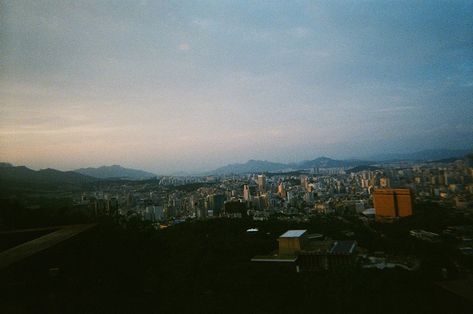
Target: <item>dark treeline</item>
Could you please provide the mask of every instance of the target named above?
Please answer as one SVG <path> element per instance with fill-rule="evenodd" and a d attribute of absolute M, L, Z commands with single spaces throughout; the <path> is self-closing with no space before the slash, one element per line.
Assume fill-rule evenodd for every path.
<path fill-rule="evenodd" d="M 73 206 L 72 199 L 67 197 L 60 198 L 40 196 L 31 198 L 19 198 L 15 197 L 9 198 L 0 198 L 0 230 L 39 227 L 61 225 L 83 223 L 93 220 L 89 213 L 80 208 Z"/>

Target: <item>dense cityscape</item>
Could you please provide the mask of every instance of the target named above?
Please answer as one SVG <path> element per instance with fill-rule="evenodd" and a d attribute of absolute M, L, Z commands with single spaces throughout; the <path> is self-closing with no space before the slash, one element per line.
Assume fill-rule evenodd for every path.
<path fill-rule="evenodd" d="M 260 173 L 232 175 L 217 175 L 198 177 L 162 177 L 129 184 L 120 181 L 102 185 L 95 190 L 81 192 L 74 195 L 74 206 L 80 207 L 94 215 L 114 215 L 127 219 L 134 217 L 155 223 L 155 228 L 162 228 L 170 224 L 189 219 L 207 219 L 221 217 L 238 218 L 248 216 L 255 220 L 265 220 L 275 215 L 281 219 L 308 219 L 311 215 L 324 214 L 357 214 L 368 217 L 374 217 L 373 204 L 373 193 L 376 189 L 409 188 L 414 192 L 416 202 L 432 202 L 439 205 L 468 213 L 472 205 L 473 184 L 472 157 L 451 162 L 396 162 L 374 166 L 361 166 L 349 169 L 343 168 L 317 168 L 287 173 Z"/>

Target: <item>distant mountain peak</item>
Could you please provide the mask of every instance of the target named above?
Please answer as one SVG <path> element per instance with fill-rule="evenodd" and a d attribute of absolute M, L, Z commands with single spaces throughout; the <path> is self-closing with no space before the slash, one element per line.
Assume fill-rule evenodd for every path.
<path fill-rule="evenodd" d="M 74 170 L 74 172 L 80 173 L 86 175 L 97 178 L 104 179 L 115 178 L 120 178 L 134 180 L 138 180 L 149 179 L 157 176 L 152 173 L 141 170 L 133 169 L 129 168 L 125 168 L 119 165 L 115 165 L 107 166 L 104 165 L 97 168 L 93 168 L 91 167 Z"/>
<path fill-rule="evenodd" d="M 324 156 L 322 156 L 312 160 L 306 160 L 301 162 L 288 164 L 273 162 L 265 160 L 257 160 L 251 159 L 244 163 L 231 164 L 217 169 L 212 172 L 214 174 L 237 174 L 263 172 L 279 172 L 299 170 L 309 169 L 319 167 L 325 167 L 329 168 L 334 167 L 354 167 L 356 166 L 372 164 L 370 161 L 354 160 L 337 160 Z"/>

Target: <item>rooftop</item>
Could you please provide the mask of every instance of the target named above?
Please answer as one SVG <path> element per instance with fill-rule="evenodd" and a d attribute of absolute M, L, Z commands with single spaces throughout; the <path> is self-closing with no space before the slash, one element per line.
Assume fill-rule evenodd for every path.
<path fill-rule="evenodd" d="M 281 235 L 280 237 L 283 238 L 297 238 L 302 236 L 307 230 L 288 230 L 288 231 Z"/>

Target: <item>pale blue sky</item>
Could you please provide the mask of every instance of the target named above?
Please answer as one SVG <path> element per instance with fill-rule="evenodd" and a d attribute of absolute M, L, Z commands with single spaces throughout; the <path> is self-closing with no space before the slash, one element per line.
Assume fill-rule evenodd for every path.
<path fill-rule="evenodd" d="M 229 163 L 258 159 L 289 162 L 325 155 L 341 158 L 362 157 L 381 152 L 407 152 L 430 148 L 468 148 L 473 146 L 473 1 L 75 1 L 2 1 L 0 9 L 0 159 L 37 168 L 50 167 L 65 169 L 106 164 L 120 164 L 162 173 L 211 169 Z"/>

